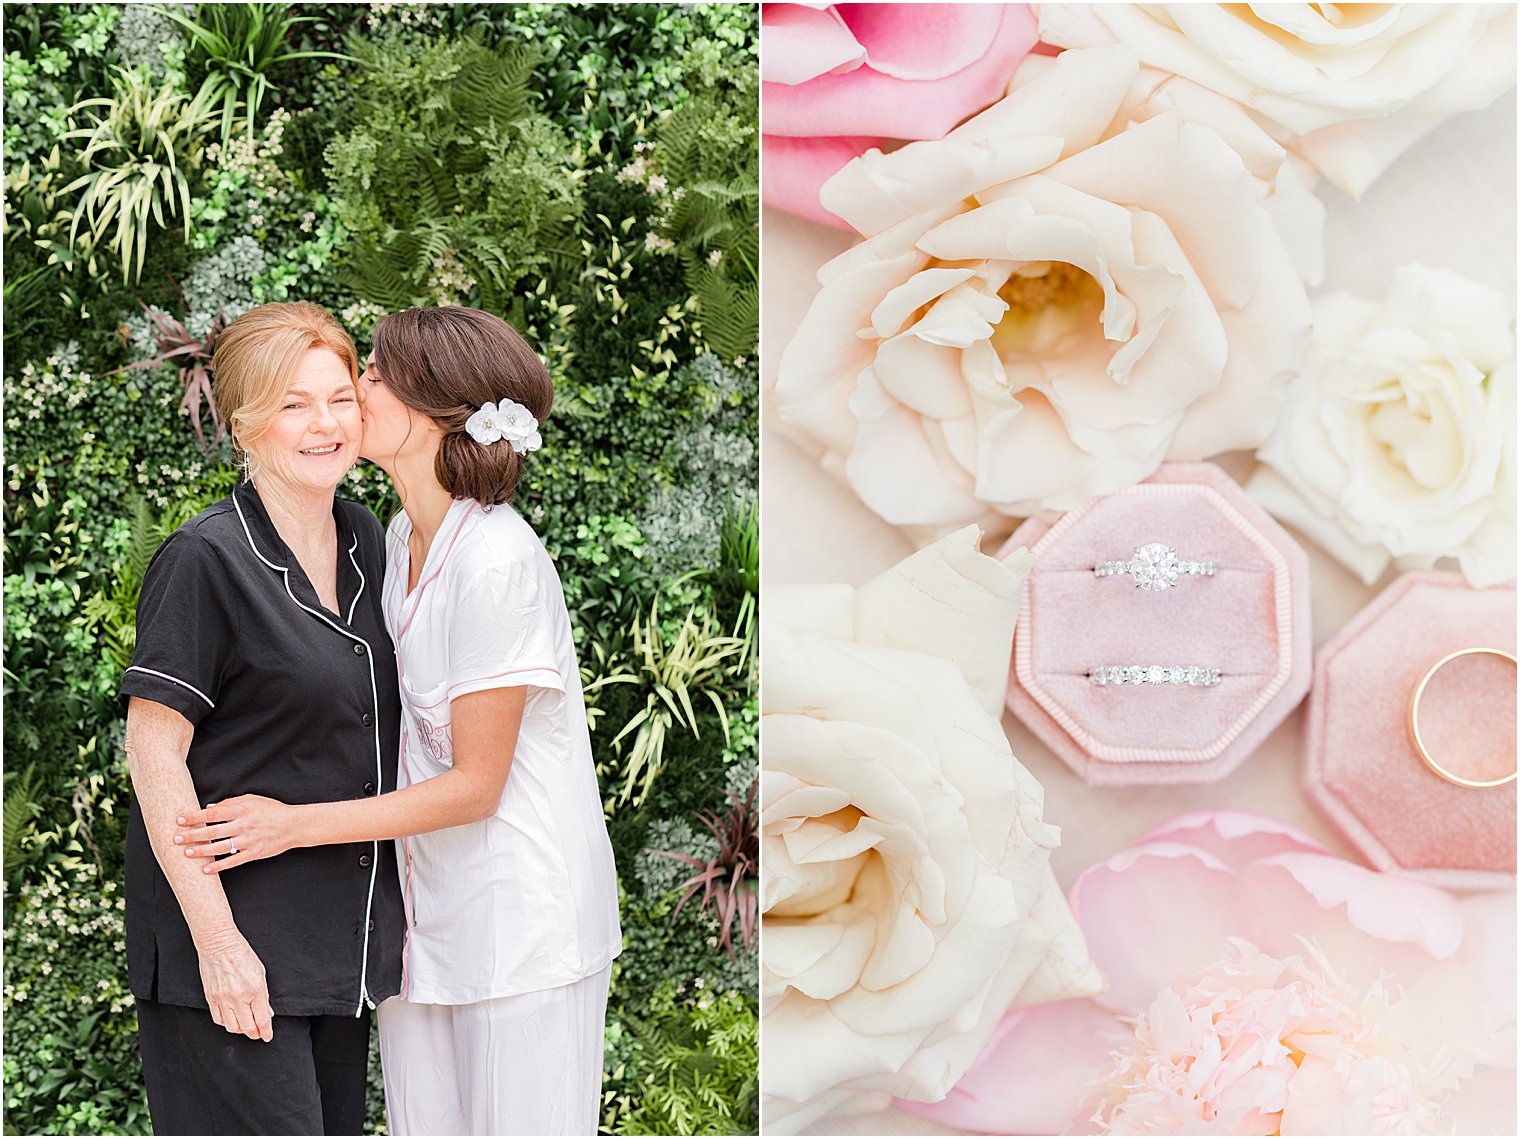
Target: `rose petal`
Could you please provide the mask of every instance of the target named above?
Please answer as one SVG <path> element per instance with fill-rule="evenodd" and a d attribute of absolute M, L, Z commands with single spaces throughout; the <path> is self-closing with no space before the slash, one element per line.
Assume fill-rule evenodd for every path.
<path fill-rule="evenodd" d="M 858 41 L 835 6 L 816 8 L 800 4 L 775 3 L 765 5 L 762 11 L 761 38 L 761 80 L 790 86 L 804 83 L 821 75 L 851 71 L 865 61 L 867 51 Z"/>
<path fill-rule="evenodd" d="M 940 138 L 960 121 L 998 99 L 1015 67 L 1037 40 L 1033 19 L 1025 5 L 1004 5 L 990 9 L 999 17 L 995 34 L 976 42 L 983 47 L 978 59 L 942 78 L 927 80 L 899 78 L 867 65 L 845 74 L 822 75 L 800 86 L 766 85 L 763 91 L 766 133 L 799 137 L 854 135 L 876 135 L 911 139 Z M 954 25 L 989 19 L 989 12 L 961 12 L 979 5 L 919 5 L 913 14 L 918 19 L 917 41 L 929 45 L 931 57 L 923 66 L 929 70 L 943 65 L 947 57 L 937 49 L 946 42 L 928 30 L 947 20 Z M 876 35 L 889 68 L 906 72 L 915 69 L 907 60 L 908 44 L 901 44 L 900 27 L 888 30 L 887 22 L 909 18 L 907 13 L 864 16 L 872 25 L 867 34 Z"/>
<path fill-rule="evenodd" d="M 924 5 L 850 4 L 838 7 L 853 34 L 866 49 L 871 69 L 900 80 L 934 80 L 946 78 L 975 64 L 996 39 L 1005 14 L 1002 6 L 945 2 L 929 7 Z"/>
<path fill-rule="evenodd" d="M 1020 594 L 1030 565 L 1027 559 L 1001 561 L 979 552 L 980 528 L 973 525 L 960 529 L 861 586 L 856 593 L 856 638 L 861 642 L 942 655 L 955 663 L 990 715 L 1001 714 Z"/>
<path fill-rule="evenodd" d="M 972 481 L 968 474 L 954 481 L 927 433 L 923 421 L 887 395 L 871 372 L 863 373 L 848 406 L 858 425 L 854 445 L 845 463 L 846 474 L 862 500 L 885 519 L 895 524 L 963 524 L 981 516 L 984 509 L 971 492 Z"/>

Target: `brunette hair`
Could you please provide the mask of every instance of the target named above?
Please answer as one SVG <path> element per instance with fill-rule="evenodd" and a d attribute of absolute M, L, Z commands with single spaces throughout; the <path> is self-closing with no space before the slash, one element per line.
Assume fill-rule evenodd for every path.
<path fill-rule="evenodd" d="M 550 415 L 554 390 L 546 368 L 522 337 L 505 321 L 484 311 L 455 306 L 409 309 L 383 318 L 374 328 L 373 363 L 381 381 L 406 406 L 438 423 L 445 431 L 434 463 L 438 483 L 456 499 L 473 498 L 487 506 L 511 502 L 523 473 L 526 455 L 518 454 L 505 439 L 486 446 L 477 442 L 465 431 L 467 420 L 486 403 L 509 399 L 523 405 L 540 423 Z"/>
<path fill-rule="evenodd" d="M 299 364 L 309 350 L 325 347 L 343 360 L 357 391 L 358 370 L 356 349 L 348 333 L 329 311 L 312 302 L 298 302 L 262 304 L 240 315 L 218 337 L 213 355 L 213 396 L 219 416 L 231 435 L 235 450 L 242 456 L 248 456 L 248 446 L 265 432 L 281 406 Z"/>

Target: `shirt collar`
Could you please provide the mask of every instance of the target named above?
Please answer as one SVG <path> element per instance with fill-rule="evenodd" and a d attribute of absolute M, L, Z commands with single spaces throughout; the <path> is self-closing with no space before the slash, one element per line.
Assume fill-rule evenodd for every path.
<path fill-rule="evenodd" d="M 253 556 L 273 572 L 280 572 L 286 576 L 291 594 L 299 603 L 310 609 L 322 610 L 322 605 L 298 560 L 278 532 L 271 519 L 254 482 L 242 478 L 234 490 L 233 498 L 244 526 L 245 536 Z M 338 598 L 341 615 L 345 615 L 352 599 L 362 585 L 362 576 L 356 565 L 357 535 L 349 524 L 345 512 L 335 496 L 333 507 L 338 546 L 337 569 Z"/>

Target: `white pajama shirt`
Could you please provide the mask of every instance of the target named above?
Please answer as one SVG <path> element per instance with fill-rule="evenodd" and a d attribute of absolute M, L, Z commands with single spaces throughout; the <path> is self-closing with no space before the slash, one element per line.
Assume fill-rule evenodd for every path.
<path fill-rule="evenodd" d="M 558 575 L 536 535 L 512 508 L 456 499 L 437 533 L 414 590 L 408 594 L 410 520 L 399 512 L 388 531 L 384 610 L 397 651 L 402 707 L 400 787 L 433 777 L 451 766 L 450 702 L 469 693 L 519 685 L 529 689 L 509 775 L 497 810 L 484 820 L 398 840 L 398 862 L 408 919 L 402 996 L 380 1007 L 382 1050 L 392 1127 L 398 1134 L 594 1132 L 601 1076 L 602 1021 L 610 963 L 621 949 L 615 874 L 590 747 L 579 673 Z M 564 1018 L 565 1024 L 538 1025 L 547 1016 Z M 566 1096 L 576 1104 L 557 1109 L 553 1101 Z M 471 1060 L 447 1060 L 450 1047 Z"/>

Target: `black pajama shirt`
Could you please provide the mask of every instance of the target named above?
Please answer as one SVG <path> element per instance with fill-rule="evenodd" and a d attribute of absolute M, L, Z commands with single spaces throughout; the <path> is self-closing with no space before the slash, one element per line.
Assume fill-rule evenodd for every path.
<path fill-rule="evenodd" d="M 271 522 L 252 483 L 247 483 L 182 526 L 161 545 L 147 570 L 137 611 L 137 646 L 119 695 L 152 700 L 178 711 L 195 727 L 187 762 L 201 806 L 242 794 L 264 795 L 292 804 L 354 799 L 395 789 L 400 713 L 395 655 L 383 618 L 384 538 L 379 522 L 359 504 L 336 500 L 339 613 L 328 612 Z M 134 796 L 125 853 L 128 978 L 138 1006 L 145 1075 L 157 1134 L 357 1134 L 362 1128 L 370 1008 L 400 991 L 404 916 L 393 841 L 361 842 L 296 849 L 219 874 L 239 930 L 263 963 L 275 1022 L 271 1044 L 230 1033 L 211 1021 L 188 925 L 153 852 Z"/>

